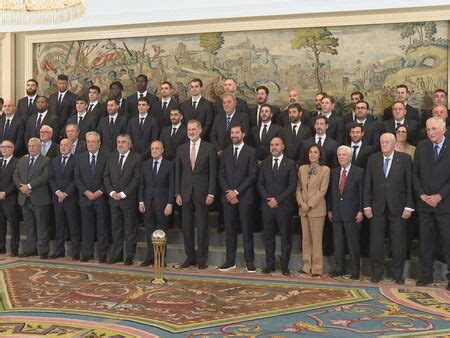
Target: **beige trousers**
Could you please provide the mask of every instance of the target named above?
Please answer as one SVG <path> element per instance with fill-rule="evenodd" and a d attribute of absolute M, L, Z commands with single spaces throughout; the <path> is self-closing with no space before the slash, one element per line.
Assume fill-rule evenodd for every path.
<path fill-rule="evenodd" d="M 304 272 L 314 274 L 322 274 L 323 266 L 323 254 L 322 250 L 323 232 L 325 216 L 316 217 L 301 216 L 302 234 L 302 247 L 303 269 Z"/>

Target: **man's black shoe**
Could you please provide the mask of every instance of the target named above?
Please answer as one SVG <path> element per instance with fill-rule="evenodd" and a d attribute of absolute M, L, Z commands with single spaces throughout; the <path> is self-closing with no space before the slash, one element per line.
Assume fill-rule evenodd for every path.
<path fill-rule="evenodd" d="M 418 281 L 417 279 L 416 285 L 419 286 L 427 286 L 434 283 L 432 282 L 434 281 L 430 280 L 419 279 Z"/>
<path fill-rule="evenodd" d="M 360 276 L 359 278 L 359 275 L 352 275 L 351 274 L 350 279 L 355 280 L 359 280 Z"/>
<path fill-rule="evenodd" d="M 37 256 L 37 252 L 35 251 L 31 251 L 33 252 L 25 252 L 19 255 L 19 257 L 24 258 L 33 256 Z"/>
<path fill-rule="evenodd" d="M 218 270 L 223 272 L 232 270 L 236 268 L 236 266 L 235 262 L 227 261 L 225 263 L 220 266 Z"/>
<path fill-rule="evenodd" d="M 106 255 L 100 255 L 99 258 L 99 263 L 105 264 L 106 262 Z"/>
<path fill-rule="evenodd" d="M 256 269 L 254 263 L 249 261 L 249 262 L 246 263 L 247 271 L 247 272 L 252 273 L 256 272 Z"/>
<path fill-rule="evenodd" d="M 154 265 L 154 260 L 152 259 L 147 259 L 141 263 L 140 266 L 142 267 L 146 267 L 152 265 Z"/>
<path fill-rule="evenodd" d="M 341 272 L 334 271 L 330 273 L 330 277 L 337 277 L 345 275 Z"/>
<path fill-rule="evenodd" d="M 180 268 L 184 268 L 182 269 L 188 268 L 195 265 L 195 262 L 185 261 L 184 263 L 180 265 Z"/>
<path fill-rule="evenodd" d="M 133 263 L 133 258 L 131 257 L 127 257 L 124 262 L 124 265 L 132 265 Z"/>
<path fill-rule="evenodd" d="M 375 277 L 372 277 L 371 280 L 372 283 L 379 283 L 380 281 L 380 279 Z"/>
<path fill-rule="evenodd" d="M 47 259 L 48 257 L 48 253 L 44 253 L 40 254 L 40 259 Z"/>
<path fill-rule="evenodd" d="M 48 256 L 49 259 L 53 259 L 62 258 L 66 256 L 64 255 L 60 255 L 55 254 Z"/>
<path fill-rule="evenodd" d="M 396 284 L 401 285 L 405 284 L 405 280 L 403 279 L 396 279 L 395 282 Z"/>
<path fill-rule="evenodd" d="M 262 271 L 262 273 L 267 274 L 271 273 L 271 272 L 275 271 L 275 268 L 274 267 L 266 266 Z"/>
<path fill-rule="evenodd" d="M 286 276 L 290 276 L 290 270 L 287 268 L 283 268 L 282 271 L 282 275 Z"/>

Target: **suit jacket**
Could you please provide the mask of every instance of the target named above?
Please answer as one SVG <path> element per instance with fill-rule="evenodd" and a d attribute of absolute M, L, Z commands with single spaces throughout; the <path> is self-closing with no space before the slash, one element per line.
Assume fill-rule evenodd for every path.
<path fill-rule="evenodd" d="M 257 126 L 257 118 L 258 106 L 257 106 L 249 109 L 249 120 L 250 128 L 252 128 L 255 126 Z M 277 107 L 273 105 L 271 105 L 272 117 L 272 122 L 278 124 L 278 121 L 280 113 L 280 109 Z"/>
<path fill-rule="evenodd" d="M 383 154 L 380 152 L 371 155 L 368 162 L 365 175 L 364 192 L 364 208 L 371 207 L 372 211 L 375 216 L 383 216 L 387 206 L 392 214 L 400 216 L 406 207 L 414 209 L 411 173 L 412 164 L 411 157 L 407 154 L 394 151 L 391 166 L 387 178 L 385 177 L 383 169 Z"/>
<path fill-rule="evenodd" d="M 142 158 L 140 154 L 133 151 L 130 151 L 123 165 L 122 170 L 119 169 L 119 161 L 120 155 L 117 151 L 109 156 L 105 170 L 104 177 L 104 182 L 107 194 L 110 195 L 112 191 L 119 192 L 124 192 L 127 198 L 117 201 L 109 197 L 109 202 L 111 206 L 120 205 L 131 208 L 136 209 L 138 198 L 138 191 L 140 180 L 142 162 Z"/>
<path fill-rule="evenodd" d="M 117 137 L 121 134 L 125 134 L 127 126 L 127 121 L 125 117 L 119 114 L 116 118 L 114 124 L 111 129 L 109 124 L 110 116 L 106 116 L 101 119 L 98 124 L 97 131 L 100 135 L 101 139 L 101 148 L 106 151 L 111 152 L 115 151 L 117 147 Z"/>
<path fill-rule="evenodd" d="M 327 135 L 322 145 L 322 147 L 325 157 L 325 161 L 328 167 L 333 168 L 338 167 L 337 152 L 337 148 L 339 147 L 339 143 L 334 140 Z M 307 148 L 312 144 L 315 143 L 315 136 L 312 137 L 304 141 L 301 149 L 300 164 L 305 164 L 308 162 L 307 159 L 308 154 L 306 152 Z"/>
<path fill-rule="evenodd" d="M 84 118 L 82 119 L 81 123 L 78 123 L 79 119 L 78 114 L 76 114 L 70 117 L 67 121 L 67 123 L 70 123 L 78 125 L 79 131 L 79 139 L 84 140 L 85 140 L 86 133 L 90 131 L 95 131 L 97 130 L 98 122 L 99 122 L 97 113 L 94 112 L 97 107 L 100 104 L 97 104 L 96 108 L 91 112 L 85 114 Z"/>
<path fill-rule="evenodd" d="M 230 132 L 231 126 L 238 123 L 242 125 L 245 134 L 248 134 L 248 120 L 247 115 L 245 115 L 236 111 L 233 115 L 230 125 L 230 129 L 226 129 L 226 113 L 216 115 L 211 131 L 210 136 L 210 140 L 212 144 L 216 147 L 216 151 L 222 150 L 231 144 L 231 139 Z"/>
<path fill-rule="evenodd" d="M 255 149 L 245 144 L 244 145 L 240 152 L 237 160 L 234 159 L 234 146 L 232 145 L 228 146 L 224 151 L 220 163 L 218 177 L 220 186 L 223 192 L 222 197 L 222 202 L 225 203 L 227 202 L 225 191 L 229 190 L 235 190 L 239 193 L 237 197 L 240 203 L 248 203 L 250 204 L 254 202 L 254 184 L 257 178 L 257 168 L 256 153 Z"/>
<path fill-rule="evenodd" d="M 174 162 L 178 146 L 185 143 L 189 141 L 186 130 L 186 126 L 183 122 L 177 129 L 175 135 L 171 137 L 172 129 L 172 125 L 164 127 L 161 132 L 160 140 L 163 144 L 164 148 L 164 158 Z"/>
<path fill-rule="evenodd" d="M 79 154 L 87 150 L 86 142 L 83 140 L 78 139 L 75 149 L 75 155 Z"/>
<path fill-rule="evenodd" d="M 15 144 L 14 155 L 18 157 L 22 156 L 26 152 L 24 141 L 24 136 L 26 125 L 26 123 L 24 119 L 16 115 L 12 119 L 9 127 L 6 131 L 6 133 L 4 133 L 6 118 L 0 119 L 0 143 L 4 140 L 9 140 Z"/>
<path fill-rule="evenodd" d="M 176 97 L 171 97 L 171 98 L 168 105 L 167 105 L 166 109 L 163 109 L 163 105 L 162 101 L 159 101 L 153 105 L 151 110 L 153 115 L 158 121 L 161 127 L 162 128 L 166 126 L 171 126 L 170 115 L 171 110 L 179 106 L 179 103 Z"/>
<path fill-rule="evenodd" d="M 300 155 L 302 143 L 307 139 L 311 137 L 312 135 L 310 127 L 305 125 L 303 122 L 298 129 L 295 138 L 292 131 L 292 126 L 290 123 L 281 129 L 280 134 L 281 138 L 284 140 L 285 146 L 284 152 L 287 157 L 293 160 L 297 163 L 299 163 L 301 154 Z"/>
<path fill-rule="evenodd" d="M 367 165 L 368 158 L 376 151 L 375 148 L 369 145 L 364 142 L 362 142 L 361 147 L 355 160 L 353 162 L 352 160 L 352 165 L 365 169 Z M 351 144 L 347 145 L 351 147 Z"/>
<path fill-rule="evenodd" d="M 198 102 L 195 111 L 193 108 L 191 99 L 186 100 L 185 102 L 181 103 L 180 108 L 184 116 L 184 121 L 188 122 L 190 119 L 195 119 L 201 122 L 202 128 L 201 139 L 209 139 L 210 130 L 212 126 L 214 117 L 215 115 L 212 103 L 206 99 L 202 96 Z"/>
<path fill-rule="evenodd" d="M 62 162 L 62 155 L 58 155 L 52 159 L 49 165 L 49 185 L 51 190 L 53 203 L 58 205 L 58 196 L 55 194 L 58 190 L 67 194 L 68 195 L 64 201 L 77 201 L 78 197 L 78 193 L 76 189 L 74 178 L 75 164 L 75 156 L 71 155 L 66 161 L 66 165 L 63 169 Z"/>
<path fill-rule="evenodd" d="M 450 193 L 450 172 L 448 168 L 450 168 L 450 157 L 449 140 L 446 136 L 444 143 L 438 157 L 437 161 L 434 161 L 433 152 L 433 143 L 427 139 L 422 141 L 417 145 L 414 158 L 413 173 L 412 177 L 413 181 L 414 191 L 417 198 L 417 207 L 419 212 L 434 212 L 438 214 L 450 214 L 450 200 L 448 197 Z M 421 194 L 431 195 L 436 194 L 440 194 L 443 199 L 435 209 L 424 203 L 420 198 Z"/>
<path fill-rule="evenodd" d="M 122 97 L 122 100 L 120 104 L 118 112 L 120 116 L 122 116 L 126 119 L 128 118 L 127 113 L 127 99 Z"/>
<path fill-rule="evenodd" d="M 236 97 L 236 109 L 235 107 L 236 112 L 238 112 L 242 114 L 247 114 L 248 116 L 249 110 L 248 105 L 246 101 L 238 97 Z M 221 100 L 219 100 L 214 103 L 214 110 L 217 116 L 219 114 L 225 113 L 224 109 L 223 108 L 223 104 Z"/>
<path fill-rule="evenodd" d="M 48 181 L 48 166 L 50 159 L 41 155 L 39 155 L 35 160 L 33 166 L 29 169 L 29 156 L 24 156 L 20 159 L 19 159 L 14 172 L 13 179 L 16 186 L 19 190 L 21 184 L 30 184 L 32 189 L 31 193 L 29 197 L 31 203 L 35 206 L 43 206 L 52 204 Z M 23 206 L 27 198 L 27 196 L 19 191 L 18 200 L 18 205 Z"/>
<path fill-rule="evenodd" d="M 145 120 L 142 128 L 139 127 L 139 115 L 132 118 L 128 121 L 127 130 L 127 134 L 131 136 L 133 142 L 133 146 L 134 150 L 141 154 L 141 155 L 149 151 L 150 143 L 159 138 L 160 131 L 160 127 L 158 121 L 150 114 L 148 114 Z"/>
<path fill-rule="evenodd" d="M 127 118 L 129 119 L 133 118 L 139 114 L 137 106 L 138 98 L 137 92 L 127 97 L 126 102 L 125 110 Z M 159 101 L 158 97 L 154 95 L 147 91 L 147 93 L 145 97 L 147 98 L 150 104 L 150 106 L 148 110 L 148 113 L 153 112 L 153 108 Z"/>
<path fill-rule="evenodd" d="M 32 105 L 29 110 L 28 106 L 29 98 L 30 97 L 26 96 L 20 99 L 19 99 L 17 104 L 16 115 L 26 120 L 32 115 L 37 113 L 36 101 L 39 96 L 36 96 L 36 97 L 33 101 Z"/>
<path fill-rule="evenodd" d="M 95 117 L 95 123 L 96 127 L 99 121 L 102 117 L 107 115 L 107 112 L 105 104 L 99 101 L 95 106 L 93 110 L 89 113 L 93 113 L 92 114 L 91 116 Z M 89 110 L 89 106 L 88 104 L 88 108 Z"/>
<path fill-rule="evenodd" d="M 363 141 L 370 145 L 375 145 L 378 149 L 379 139 L 382 129 L 382 123 L 378 120 L 372 115 L 368 115 L 366 120 L 363 126 L 364 130 Z M 350 125 L 356 121 L 351 119 L 351 114 L 343 116 L 343 119 L 345 126 L 346 135 L 344 139 L 347 144 L 351 142 L 349 135 L 350 129 Z M 348 119 L 350 115 L 350 120 Z"/>
<path fill-rule="evenodd" d="M 405 118 L 404 123 L 403 125 L 407 128 L 408 136 L 407 140 L 410 144 L 414 145 L 416 144 L 416 140 L 418 129 L 418 122 L 414 120 L 408 119 Z M 392 133 L 392 134 L 396 135 L 396 122 L 393 120 L 395 119 L 392 119 L 384 121 L 384 132 Z"/>
<path fill-rule="evenodd" d="M 167 204 L 175 204 L 175 166 L 173 162 L 163 158 L 156 175 L 154 175 L 153 170 L 153 164 L 154 160 L 151 158 L 143 162 L 142 167 L 142 172 L 140 177 L 139 192 L 139 202 L 143 202 L 147 209 L 151 206 L 158 210 L 164 210 Z"/>
<path fill-rule="evenodd" d="M 66 122 L 70 116 L 76 115 L 75 105 L 77 95 L 69 91 L 65 93 L 61 103 L 58 104 L 59 93 L 58 91 L 49 96 L 49 110 L 53 115 L 57 117 L 58 121 L 58 125 L 62 127 L 65 126 Z M 61 131 L 64 132 L 64 130 Z"/>
<path fill-rule="evenodd" d="M 59 155 L 60 153 L 59 146 L 60 145 L 55 142 L 52 142 L 45 156 L 45 157 L 52 158 L 53 158 Z"/>
<path fill-rule="evenodd" d="M 193 171 L 191 167 L 190 156 L 190 142 L 180 145 L 177 151 L 175 163 L 175 194 L 181 194 L 183 204 L 188 203 L 194 199 L 200 203 L 204 203 L 208 194 L 215 195 L 217 182 L 217 156 L 213 145 L 205 141 L 201 140 Z"/>
<path fill-rule="evenodd" d="M 6 196 L 4 200 L 0 202 L 1 203 L 6 206 L 12 207 L 17 204 L 18 195 L 18 191 L 16 186 L 13 180 L 13 176 L 18 159 L 13 156 L 9 161 L 7 166 L 4 168 L 0 168 L 0 191 L 5 192 Z"/>
<path fill-rule="evenodd" d="M 331 172 L 330 178 L 330 182 L 327 196 L 328 204 L 327 202 L 328 210 L 332 212 L 332 218 L 333 222 L 348 222 L 355 223 L 355 219 L 358 212 L 363 212 L 363 196 L 364 174 L 364 170 L 352 164 L 348 173 L 347 174 L 347 179 L 342 196 L 339 190 L 339 186 L 341 175 L 341 167 L 334 168 Z"/>
<path fill-rule="evenodd" d="M 299 216 L 321 217 L 325 216 L 327 211 L 326 208 L 325 196 L 328 188 L 330 176 L 330 168 L 327 166 L 318 165 L 316 168 L 316 174 L 309 175 L 309 164 L 304 164 L 299 167 L 298 172 L 298 177 L 296 193 L 296 199 L 299 206 L 301 202 L 307 203 L 312 208 L 306 213 L 299 208 Z"/>
<path fill-rule="evenodd" d="M 340 145 L 344 143 L 345 130 L 345 126 L 342 117 L 338 116 L 333 112 L 330 116 L 328 120 L 328 127 L 326 132 L 327 136 L 328 136 L 337 141 Z"/>
<path fill-rule="evenodd" d="M 40 138 L 39 130 L 42 125 L 49 125 L 53 130 L 53 135 L 52 140 L 56 142 L 59 138 L 59 132 L 58 134 L 59 128 L 57 118 L 48 111 L 45 117 L 39 126 L 35 126 L 38 118 L 38 114 L 34 114 L 28 117 L 26 124 L 25 135 L 25 147 L 27 144 L 29 139 L 33 137 Z"/>
<path fill-rule="evenodd" d="M 260 161 L 264 160 L 270 153 L 270 141 L 275 137 L 279 137 L 281 133 L 281 127 L 277 125 L 272 122 L 267 132 L 266 138 L 262 141 L 260 138 L 261 129 L 263 128 L 263 123 L 257 126 L 253 126 L 250 133 L 249 144 L 255 148 L 256 152 L 257 160 Z"/>
<path fill-rule="evenodd" d="M 408 104 L 406 106 L 406 114 L 405 118 L 410 120 L 414 120 L 418 123 L 422 122 L 421 121 L 421 120 L 418 109 L 414 108 Z M 384 121 L 388 120 L 393 119 L 392 108 L 392 104 L 391 106 L 385 109 L 383 113 L 383 119 Z"/>

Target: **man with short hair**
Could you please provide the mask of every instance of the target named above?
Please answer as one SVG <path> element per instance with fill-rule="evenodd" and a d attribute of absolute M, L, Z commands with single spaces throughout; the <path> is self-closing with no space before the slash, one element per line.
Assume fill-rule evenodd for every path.
<path fill-rule="evenodd" d="M 148 114 L 158 102 L 158 97 L 154 95 L 148 91 L 148 83 L 149 81 L 147 76 L 143 74 L 139 74 L 136 78 L 136 92 L 133 94 L 127 97 L 126 111 L 126 115 L 129 120 L 135 117 L 139 114 L 138 105 L 138 100 L 141 98 L 146 98 L 148 105 Z"/>
<path fill-rule="evenodd" d="M 177 97 L 173 96 L 173 92 L 172 85 L 169 81 L 165 81 L 161 83 L 159 90 L 161 96 L 158 103 L 154 104 L 152 108 L 152 112 L 153 116 L 157 119 L 161 127 L 171 126 L 170 115 L 171 110 L 175 108 L 179 105 Z"/>
<path fill-rule="evenodd" d="M 3 118 L 0 119 L 0 143 L 4 140 L 9 140 L 15 145 L 14 150 L 14 154 L 16 157 L 20 157 L 25 154 L 24 134 L 26 125 L 25 120 L 17 115 L 15 111 L 15 106 L 11 100 L 5 100 L 3 106 Z"/>
<path fill-rule="evenodd" d="M 88 102 L 87 98 L 83 97 L 76 97 L 76 114 L 70 117 L 66 122 L 78 125 L 80 139 L 84 140 L 87 132 L 91 131 L 95 131 L 97 128 L 100 116 L 99 114 L 94 112 L 93 110 L 89 112 L 87 110 Z M 91 89 L 90 92 L 96 92 L 96 89 Z M 98 102 L 94 109 L 98 106 Z M 97 108 L 98 112 L 100 108 Z"/>
<path fill-rule="evenodd" d="M 343 116 L 343 121 L 346 126 L 349 122 L 355 121 L 356 117 L 356 105 L 359 101 L 363 101 L 364 99 L 364 94 L 359 91 L 355 91 L 351 93 L 350 98 L 350 108 L 351 106 L 350 112 L 349 112 Z"/>
<path fill-rule="evenodd" d="M 119 107 L 118 110 L 118 114 L 126 119 L 127 119 L 126 112 L 126 107 L 127 99 L 123 98 L 122 94 L 124 89 L 122 83 L 119 81 L 114 81 L 110 84 L 109 88 L 113 98 L 117 101 Z"/>
<path fill-rule="evenodd" d="M 65 132 L 66 136 L 71 142 L 72 146 L 71 147 L 71 154 L 73 155 L 81 153 L 85 151 L 86 151 L 86 144 L 85 140 L 83 140 L 79 139 L 79 130 L 77 125 L 72 123 L 68 123 L 65 128 Z"/>
<path fill-rule="evenodd" d="M 246 113 L 248 116 L 248 112 L 249 110 L 248 105 L 246 101 L 236 96 L 237 85 L 235 80 L 232 78 L 228 78 L 224 80 L 223 86 L 224 94 L 231 94 L 235 96 L 236 100 L 236 111 L 245 115 Z M 224 113 L 224 109 L 222 100 L 217 100 L 214 105 L 214 108 L 216 115 L 223 113 Z"/>
<path fill-rule="evenodd" d="M 68 90 L 68 83 L 69 79 L 67 75 L 63 74 L 59 74 L 57 78 L 57 91 L 49 96 L 49 111 L 57 117 L 59 127 L 60 126 L 64 126 L 67 120 L 70 116 L 75 115 L 75 102 L 77 95 Z M 55 133 L 59 133 L 60 131 L 55 130 Z"/>
<path fill-rule="evenodd" d="M 257 106 L 249 110 L 249 123 L 252 128 L 261 124 L 261 109 L 263 105 L 269 105 L 272 114 L 271 118 L 273 122 L 277 121 L 280 112 L 279 108 L 273 105 L 268 104 L 269 98 L 269 89 L 265 86 L 260 86 L 255 89 L 256 99 Z"/>
<path fill-rule="evenodd" d="M 415 108 L 408 104 L 408 100 L 410 96 L 410 92 L 407 86 L 403 84 L 396 86 L 395 98 L 395 102 L 392 106 L 385 109 L 383 113 L 383 121 L 389 120 L 393 118 L 394 108 L 395 103 L 400 102 L 404 104 L 406 112 L 404 117 L 409 120 L 415 120 L 418 124 L 421 120 L 420 116 L 419 111 Z"/>
<path fill-rule="evenodd" d="M 448 113 L 448 109 L 446 105 L 439 103 L 434 106 L 431 112 L 431 116 L 434 116 L 442 118 L 446 123 L 446 126 L 445 135 L 448 139 L 450 136 L 450 131 L 447 127 Z M 423 128 L 418 131 L 417 136 L 417 140 L 419 141 L 423 140 L 427 138 L 427 135 L 426 128 Z M 1 126 L 1 121 L 0 123 L 0 128 Z"/>
<path fill-rule="evenodd" d="M 164 157 L 171 161 L 175 159 L 178 146 L 185 143 L 189 140 L 186 133 L 186 127 L 182 113 L 179 108 L 173 108 L 170 113 L 170 117 L 171 125 L 167 126 L 162 129 L 160 139 L 163 144 L 164 148 Z"/>
<path fill-rule="evenodd" d="M 309 115 L 313 125 L 314 122 L 315 121 L 313 121 L 315 117 L 322 115 L 322 99 L 324 96 L 328 96 L 329 95 L 325 92 L 317 92 L 314 98 L 315 110 L 316 111 L 312 111 Z"/>
<path fill-rule="evenodd" d="M 54 130 L 59 130 L 58 125 L 57 118 L 52 114 L 48 110 L 48 98 L 44 96 L 39 96 L 36 100 L 36 105 L 37 113 L 29 116 L 26 122 L 25 137 L 26 144 L 30 138 L 40 138 L 40 129 L 43 124 L 50 126 Z M 53 134 L 53 139 L 55 142 L 59 135 Z"/>
<path fill-rule="evenodd" d="M 284 127 L 290 124 L 289 113 L 289 106 L 293 104 L 298 104 L 300 107 L 300 111 L 305 111 L 306 114 L 302 114 L 301 118 L 303 123 L 307 125 L 310 125 L 311 121 L 309 119 L 309 115 L 304 108 L 304 104 L 301 98 L 300 90 L 296 88 L 289 90 L 288 95 L 288 105 L 285 110 L 281 111 L 277 120 L 276 123 L 283 127 Z"/>
<path fill-rule="evenodd" d="M 348 133 L 350 125 L 353 125 L 353 122 L 360 124 L 364 127 L 364 131 L 363 140 L 366 144 L 373 146 L 377 149 L 379 148 L 379 138 L 381 134 L 382 125 L 380 123 L 372 114 L 369 114 L 369 103 L 366 101 L 357 101 L 354 108 L 355 117 L 354 121 L 346 123 L 346 130 Z"/>
<path fill-rule="evenodd" d="M 416 120 L 407 118 L 407 110 L 405 104 L 399 101 L 392 104 L 392 112 L 393 118 L 388 120 L 384 120 L 384 132 L 388 132 L 396 135 L 396 129 L 400 126 L 405 126 L 407 130 L 408 136 L 407 140 L 410 144 L 415 145 L 416 143 L 416 136 L 418 129 L 418 123 Z"/>
<path fill-rule="evenodd" d="M 18 100 L 17 107 L 17 113 L 16 111 L 17 116 L 27 120 L 31 115 L 36 114 L 38 110 L 36 105 L 37 101 L 36 100 L 38 96 L 37 94 L 38 82 L 34 79 L 29 79 L 26 83 L 26 96 Z"/>
<path fill-rule="evenodd" d="M 60 154 L 59 153 L 59 145 L 55 142 L 52 141 L 53 134 L 53 130 L 50 126 L 46 125 L 42 125 L 41 129 L 40 130 L 40 138 L 42 146 L 41 147 L 41 154 L 46 157 L 51 158 L 55 157 Z"/>
<path fill-rule="evenodd" d="M 88 99 L 89 101 L 86 110 L 88 114 L 91 113 L 90 115 L 95 117 L 95 120 L 97 124 L 100 119 L 100 118 L 106 115 L 106 108 L 104 104 L 100 101 L 100 96 L 101 92 L 100 87 L 96 85 L 93 85 L 89 87 L 88 92 Z M 82 133 L 81 128 L 80 129 L 80 133 Z"/>
<path fill-rule="evenodd" d="M 110 153 L 115 152 L 117 146 L 116 142 L 118 135 L 122 134 L 126 132 L 127 124 L 126 118 L 123 115 L 119 114 L 119 107 L 118 103 L 115 98 L 109 98 L 107 101 L 107 109 L 108 115 L 101 118 L 98 125 L 97 130 L 101 138 L 101 148 L 106 151 Z"/>
<path fill-rule="evenodd" d="M 327 136 L 337 141 L 340 146 L 343 143 L 345 134 L 345 128 L 344 123 L 341 117 L 336 115 L 333 111 L 335 104 L 335 99 L 331 96 L 325 95 L 322 99 L 322 115 L 326 116 L 328 120 Z"/>

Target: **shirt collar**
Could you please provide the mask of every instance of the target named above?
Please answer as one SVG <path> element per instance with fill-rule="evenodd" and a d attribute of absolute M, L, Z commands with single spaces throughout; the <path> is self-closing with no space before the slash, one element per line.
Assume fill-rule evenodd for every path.
<path fill-rule="evenodd" d="M 177 128 L 177 129 L 181 126 L 182 122 L 180 121 L 178 124 L 170 126 L 173 128 L 171 129 L 176 128 Z"/>
<path fill-rule="evenodd" d="M 240 152 L 242 149 L 244 145 L 244 142 L 242 142 L 238 145 L 234 145 L 233 143 L 233 152 L 236 147 L 238 148 L 238 152 Z"/>
<path fill-rule="evenodd" d="M 278 160 L 278 165 L 280 165 L 280 163 L 281 163 L 284 156 L 283 152 L 280 156 L 276 157 L 272 156 L 272 161 L 275 161 L 273 160 L 278 159 L 279 161 Z"/>
<path fill-rule="evenodd" d="M 444 136 L 441 141 L 437 144 L 433 144 L 433 146 L 436 145 L 438 145 L 439 149 L 442 149 L 443 145 L 445 141 L 445 136 Z"/>
<path fill-rule="evenodd" d="M 93 154 L 97 159 L 98 157 L 99 150 L 98 150 L 94 153 L 89 152 L 89 157 L 92 157 Z"/>
<path fill-rule="evenodd" d="M 140 98 L 142 93 L 144 98 L 145 96 L 146 98 L 148 91 L 147 90 L 145 91 L 141 93 L 142 92 L 137 91 L 137 98 Z"/>
<path fill-rule="evenodd" d="M 351 167 L 351 163 L 349 163 L 346 167 L 342 168 L 344 167 L 341 167 L 341 174 L 343 170 L 346 170 L 346 174 L 347 172 L 348 174 Z"/>
<path fill-rule="evenodd" d="M 362 141 L 361 139 L 358 143 L 354 143 L 352 140 L 351 145 L 351 147 L 356 146 L 361 147 L 362 145 Z"/>

